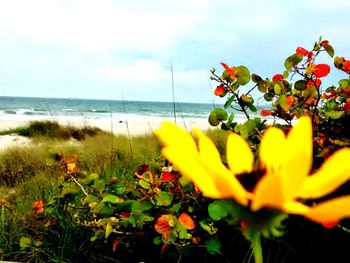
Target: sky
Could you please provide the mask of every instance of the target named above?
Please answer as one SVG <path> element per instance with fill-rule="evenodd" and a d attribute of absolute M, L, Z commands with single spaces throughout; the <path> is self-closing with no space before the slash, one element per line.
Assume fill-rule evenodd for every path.
<path fill-rule="evenodd" d="M 323 39 L 328 39 L 338 55 L 350 58 L 350 37 L 348 37 L 350 0 L 244 0 L 88 0 L 0 0 L 0 96 L 19 96 L 156 101 L 172 101 L 171 64 L 173 68 L 173 73 L 176 102 L 211 102 L 216 84 L 210 80 L 210 69 L 215 68 L 222 73 L 221 61 L 233 66 L 245 65 L 254 73 L 270 78 L 277 73 L 282 73 L 285 58 L 294 53 L 298 45 L 310 50 L 321 35 Z M 332 60 L 326 57 L 325 61 L 332 64 Z"/>

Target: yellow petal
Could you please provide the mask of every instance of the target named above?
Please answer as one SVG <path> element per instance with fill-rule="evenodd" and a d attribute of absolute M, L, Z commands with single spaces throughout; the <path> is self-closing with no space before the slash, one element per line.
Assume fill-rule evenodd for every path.
<path fill-rule="evenodd" d="M 283 171 L 282 175 L 284 176 L 283 181 L 284 185 L 283 185 L 286 197 L 287 198 L 291 199 L 295 198 L 301 186 L 303 185 L 304 181 L 309 174 L 312 164 L 312 130 L 311 119 L 305 116 L 300 118 L 297 124 L 292 128 L 287 137 L 286 152 L 284 158 Z"/>
<path fill-rule="evenodd" d="M 197 147 L 191 135 L 187 132 L 179 127 L 175 124 L 171 122 L 164 121 L 161 125 L 160 129 L 156 130 L 154 134 L 156 135 L 156 136 L 164 146 L 172 146 L 176 147 L 183 148 L 184 151 L 189 152 L 197 152 Z"/>
<path fill-rule="evenodd" d="M 214 143 L 206 136 L 199 130 L 193 130 L 198 137 L 199 155 L 199 160 L 201 164 L 204 168 L 210 175 L 217 189 L 222 195 L 223 198 L 234 198 L 239 204 L 247 205 L 248 201 L 249 194 L 240 183 L 231 171 L 226 168 L 223 164 L 221 160 L 220 155 Z"/>
<path fill-rule="evenodd" d="M 267 130 L 264 134 L 259 147 L 259 158 L 261 170 L 266 168 L 268 174 L 273 174 L 274 172 L 279 170 L 282 164 L 285 157 L 286 138 L 282 130 L 272 127 L 267 129 Z"/>
<path fill-rule="evenodd" d="M 227 143 L 227 159 L 228 165 L 231 171 L 235 175 L 237 175 L 245 173 L 249 173 L 253 171 L 254 158 L 253 154 L 247 142 L 240 136 L 234 133 L 231 133 L 228 138 Z"/>
<path fill-rule="evenodd" d="M 306 178 L 304 182 L 303 186 L 298 194 L 299 197 L 304 198 L 318 198 L 328 194 L 332 192 L 348 180 L 350 179 L 350 148 L 343 148 L 335 153 L 329 158 L 326 160 L 317 173 L 313 175 Z"/>
<path fill-rule="evenodd" d="M 260 179 L 255 187 L 254 192 L 255 195 L 251 205 L 251 210 L 256 211 L 263 207 L 267 207 L 272 208 L 283 210 L 283 205 L 285 201 L 285 198 L 283 193 L 281 184 L 282 184 L 281 180 L 281 176 L 277 176 L 274 174 L 269 174 Z"/>
<path fill-rule="evenodd" d="M 348 196 L 344 196 L 332 199 L 328 201 L 323 202 L 312 207 L 306 212 L 302 215 L 309 219 L 319 223 L 325 223 L 337 221 L 344 218 L 350 217 L 350 195 L 346 195 Z"/>
<path fill-rule="evenodd" d="M 222 198 L 221 193 L 217 190 L 215 185 L 211 177 L 205 169 L 196 160 L 196 156 L 190 155 L 187 154 L 180 149 L 176 147 L 164 147 L 162 151 L 163 156 L 171 162 L 176 170 L 180 171 L 181 174 L 186 177 L 194 183 L 200 190 L 205 196 L 212 198 Z"/>

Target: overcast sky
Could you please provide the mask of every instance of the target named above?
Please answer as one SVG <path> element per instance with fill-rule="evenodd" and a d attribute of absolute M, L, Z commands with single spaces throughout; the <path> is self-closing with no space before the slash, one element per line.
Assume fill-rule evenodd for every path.
<path fill-rule="evenodd" d="M 264 77 L 270 77 L 283 71 L 284 59 L 295 51 L 296 46 L 302 46 L 310 50 L 320 34 L 333 45 L 337 54 L 350 58 L 349 16 L 350 10 L 350 0 L 257 0 L 253 1 L 221 0 L 33 0 L 0 0 L 0 95 L 7 96 L 57 97 L 72 98 L 119 99 L 131 100 L 172 101 L 170 65 L 172 60 L 174 71 L 175 93 L 176 101 L 211 102 L 215 83 L 209 81 L 210 69 L 214 67 L 222 71 L 219 63 L 223 61 L 231 65 L 246 65 L 253 73 L 257 73 Z"/>

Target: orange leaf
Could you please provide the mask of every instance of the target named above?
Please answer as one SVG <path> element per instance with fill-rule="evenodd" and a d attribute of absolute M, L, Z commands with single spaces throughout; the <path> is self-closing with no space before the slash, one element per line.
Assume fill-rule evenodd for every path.
<path fill-rule="evenodd" d="M 179 216 L 178 221 L 178 222 L 185 226 L 185 227 L 187 230 L 191 230 L 195 228 L 195 223 L 193 219 L 186 213 L 183 213 Z"/>
<path fill-rule="evenodd" d="M 44 207 L 45 205 L 43 200 L 36 200 L 33 205 L 32 208 L 34 212 L 34 213 L 39 214 L 43 213 L 44 211 Z"/>
<path fill-rule="evenodd" d="M 225 63 L 221 63 L 221 64 L 225 69 L 232 79 L 235 79 L 236 77 L 235 71 L 235 67 L 231 67 L 231 68 L 226 64 Z"/>
<path fill-rule="evenodd" d="M 173 227 L 171 226 L 174 225 L 170 222 L 174 221 L 174 218 L 176 218 L 172 215 L 161 215 L 157 220 L 155 224 L 155 230 L 163 236 L 165 240 L 169 239 L 170 233 Z"/>

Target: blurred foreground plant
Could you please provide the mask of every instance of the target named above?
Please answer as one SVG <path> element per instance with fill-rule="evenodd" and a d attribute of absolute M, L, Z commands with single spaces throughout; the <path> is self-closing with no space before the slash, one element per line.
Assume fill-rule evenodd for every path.
<path fill-rule="evenodd" d="M 198 144 L 193 140 L 192 136 L 172 123 L 164 122 L 156 134 L 163 146 L 162 153 L 181 173 L 195 184 L 205 196 L 216 199 L 230 199 L 234 202 L 214 202 L 212 206 L 216 206 L 215 210 L 221 210 L 221 214 L 216 214 L 218 220 L 230 214 L 233 223 L 240 223 L 242 233 L 251 243 L 256 263 L 262 262 L 262 253 L 260 241 L 260 236 L 277 236 L 281 235 L 282 220 L 286 218 L 287 214 L 297 214 L 328 227 L 336 224 L 342 219 L 350 216 L 350 195 L 335 198 L 311 205 L 306 205 L 306 200 L 314 200 L 327 195 L 335 190 L 350 178 L 350 149 L 345 148 L 336 152 L 313 174 L 309 175 L 312 165 L 312 129 L 310 117 L 301 117 L 298 123 L 291 129 L 286 137 L 281 130 L 273 127 L 268 129 L 263 135 L 259 149 L 259 158 L 255 161 L 249 146 L 241 137 L 233 133 L 229 135 L 227 145 L 227 155 L 228 169 L 222 162 L 219 154 L 213 142 L 198 130 L 193 130 L 198 138 Z M 213 212 L 213 207 L 208 208 Z"/>

